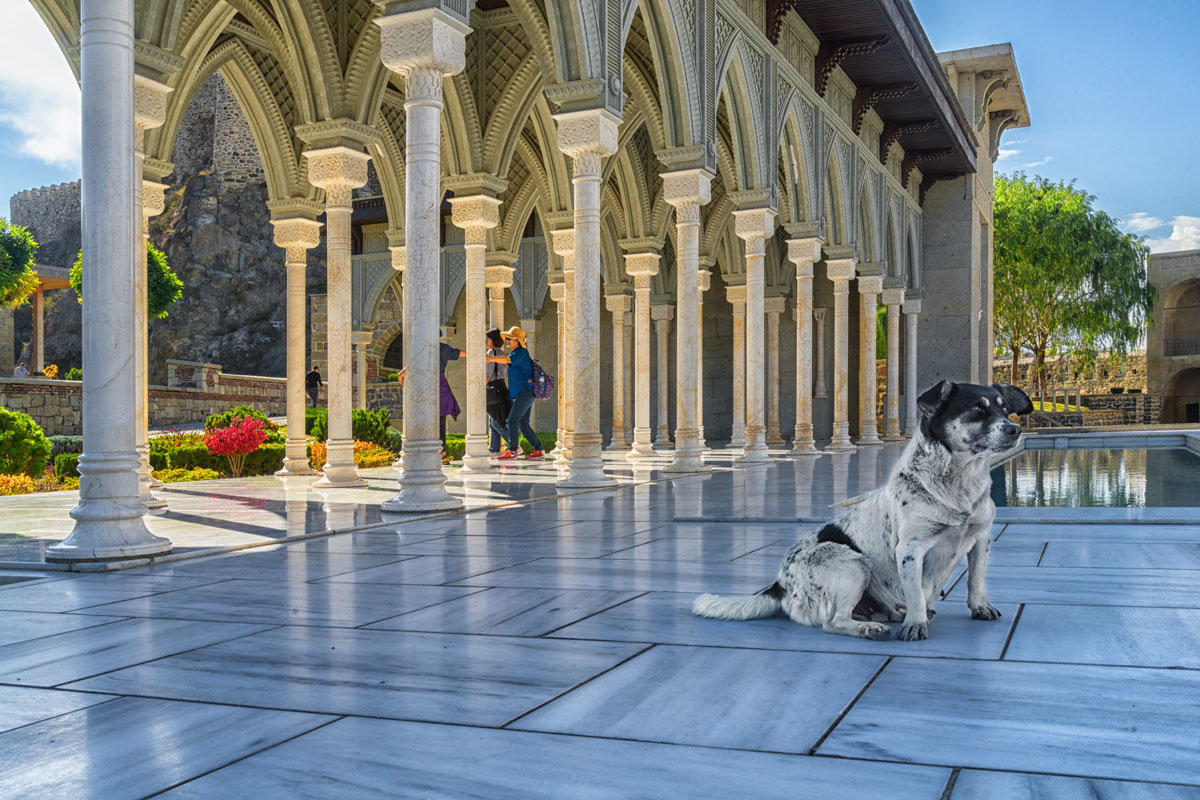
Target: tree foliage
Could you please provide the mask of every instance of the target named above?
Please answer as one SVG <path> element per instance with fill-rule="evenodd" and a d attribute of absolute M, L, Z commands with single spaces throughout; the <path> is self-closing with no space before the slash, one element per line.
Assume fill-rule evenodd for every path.
<path fill-rule="evenodd" d="M 183 283 L 167 263 L 165 255 L 152 244 L 147 243 L 147 299 L 148 313 L 151 318 L 164 318 L 168 316 L 168 310 L 182 295 Z M 78 296 L 79 302 L 83 303 L 82 270 L 82 252 L 81 250 L 70 270 L 70 283 Z"/>
<path fill-rule="evenodd" d="M 1014 383 L 1020 354 L 1024 349 L 1034 353 L 1040 375 L 1048 352 L 1068 353 L 1085 364 L 1093 363 L 1101 352 L 1122 356 L 1139 343 L 1157 294 L 1147 281 L 1146 266 L 1148 251 L 1143 238 L 1121 232 L 1111 216 L 1092 207 L 1095 197 L 1069 183 L 1053 183 L 1042 177 L 1029 178 L 1021 173 L 995 176 L 994 231 L 994 329 L 996 345 L 1012 355 Z"/>
<path fill-rule="evenodd" d="M 14 307 L 23 304 L 39 285 L 35 267 L 35 259 L 38 248 L 38 244 L 24 226 L 10 225 L 6 219 L 0 217 L 0 303 Z"/>
<path fill-rule="evenodd" d="M 27 414 L 0 407 L 0 475 L 25 474 L 34 479 L 43 475 L 52 450 L 52 444 L 45 436 L 40 426 Z"/>

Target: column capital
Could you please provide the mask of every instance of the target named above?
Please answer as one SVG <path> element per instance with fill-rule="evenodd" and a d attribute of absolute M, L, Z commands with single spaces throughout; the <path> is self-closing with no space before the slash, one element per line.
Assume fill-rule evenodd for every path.
<path fill-rule="evenodd" d="M 664 240 L 657 237 L 649 236 L 644 237 L 618 240 L 618 245 L 627 255 L 632 254 L 653 254 L 657 256 L 662 250 L 665 244 Z"/>
<path fill-rule="evenodd" d="M 883 277 L 879 275 L 858 275 L 858 289 L 860 294 L 867 295 L 879 295 L 883 290 Z"/>
<path fill-rule="evenodd" d="M 570 227 L 549 231 L 552 252 L 560 256 L 573 258 L 574 254 L 575 230 Z"/>
<path fill-rule="evenodd" d="M 370 157 L 361 150 L 342 145 L 306 151 L 308 179 L 313 186 L 326 190 L 327 194 L 326 203 L 330 205 L 349 205 L 352 201 L 350 194 L 352 190 L 365 184 L 367 180 L 367 165 Z"/>
<path fill-rule="evenodd" d="M 626 273 L 636 278 L 648 278 L 658 273 L 660 256 L 658 253 L 644 252 L 642 253 L 629 253 L 624 256 Z"/>
<path fill-rule="evenodd" d="M 735 222 L 735 232 L 738 237 L 748 242 L 755 240 L 764 240 L 773 236 L 776 226 L 776 210 L 769 208 L 746 208 L 733 211 Z"/>
<path fill-rule="evenodd" d="M 449 199 L 452 223 L 466 232 L 465 243 L 469 245 L 486 245 L 486 231 L 499 225 L 499 210 L 501 200 L 486 194 L 478 194 L 471 196 L 457 196 Z"/>
<path fill-rule="evenodd" d="M 664 201 L 678 209 L 683 206 L 699 206 L 707 204 L 711 199 L 711 183 L 713 176 L 707 169 L 688 169 L 661 173 Z"/>
<path fill-rule="evenodd" d="M 384 7 L 384 15 L 374 19 L 380 30 L 380 59 L 392 71 L 406 75 L 414 70 L 425 69 L 447 75 L 461 72 L 465 65 L 465 37 L 472 30 L 466 20 L 439 7 L 430 7 L 399 13 L 386 13 L 402 5 L 392 0 L 376 3 Z"/>
<path fill-rule="evenodd" d="M 631 310 L 631 297 L 627 294 L 605 294 L 606 310 L 615 314 L 622 314 Z"/>
<path fill-rule="evenodd" d="M 487 266 L 485 270 L 485 286 L 489 289 L 498 289 L 502 290 L 509 287 L 513 284 L 514 267 L 499 265 L 493 266 Z"/>
<path fill-rule="evenodd" d="M 391 253 L 391 261 L 393 269 L 399 272 L 403 272 L 406 267 L 406 246 L 402 244 L 400 245 L 392 245 L 388 247 Z"/>
<path fill-rule="evenodd" d="M 815 307 L 812 311 L 814 319 L 817 324 L 821 324 L 823 323 L 828 311 L 828 307 Z"/>
<path fill-rule="evenodd" d="M 902 313 L 909 315 L 919 315 L 921 311 L 921 299 L 917 298 L 910 298 L 905 300 L 902 306 Z"/>
<path fill-rule="evenodd" d="M 670 322 L 674 317 L 674 306 L 667 304 L 658 304 L 650 306 L 651 319 L 658 323 L 663 323 Z"/>
<path fill-rule="evenodd" d="M 295 135 L 309 148 L 308 155 L 318 152 L 342 148 L 366 158 L 365 147 L 379 141 L 380 134 L 375 128 L 348 118 L 335 118 L 296 126 Z"/>
<path fill-rule="evenodd" d="M 807 237 L 787 239 L 788 252 L 786 257 L 797 266 L 797 275 L 803 277 L 812 276 L 812 264 L 821 259 L 823 240 L 815 237 Z M 807 272 L 802 273 L 807 263 Z"/>
<path fill-rule="evenodd" d="M 855 279 L 857 263 L 855 259 L 830 259 L 826 261 L 826 270 L 827 278 L 832 281 L 847 281 Z"/>
<path fill-rule="evenodd" d="M 159 159 L 148 157 L 143 159 L 142 170 L 142 175 L 144 179 L 163 183 L 168 175 L 169 175 L 175 170 L 175 163 Z"/>
<path fill-rule="evenodd" d="M 277 246 L 289 250 L 297 248 L 306 250 L 317 246 L 320 241 L 321 224 L 314 220 L 297 217 L 271 220 L 274 231 L 274 241 Z"/>
<path fill-rule="evenodd" d="M 742 304 L 746 302 L 747 289 L 745 285 L 732 285 L 726 287 L 726 297 L 728 302 L 735 305 Z"/>
<path fill-rule="evenodd" d="M 469 196 L 480 195 L 495 197 L 504 193 L 508 187 L 508 179 L 481 172 L 449 175 L 442 179 L 443 189 L 452 191 L 455 197 L 465 198 Z"/>
<path fill-rule="evenodd" d="M 764 298 L 764 313 L 771 315 L 777 315 L 782 314 L 785 310 L 787 305 L 785 297 L 779 296 L 769 296 Z"/>
<path fill-rule="evenodd" d="M 622 119 L 605 108 L 555 113 L 553 117 L 557 124 L 558 148 L 572 159 L 590 155 L 604 157 L 614 154 L 618 148 L 618 129 Z"/>
<path fill-rule="evenodd" d="M 882 290 L 881 302 L 887 306 L 900 306 L 904 301 L 904 290 L 901 288 L 886 288 Z"/>
<path fill-rule="evenodd" d="M 134 116 L 136 128 L 141 131 L 159 127 L 164 124 L 166 117 L 168 95 L 174 90 L 170 86 L 140 74 L 134 74 Z"/>
<path fill-rule="evenodd" d="M 556 303 L 562 303 L 565 296 L 565 284 L 561 282 L 549 283 L 549 292 L 551 300 Z"/>
<path fill-rule="evenodd" d="M 698 289 L 701 293 L 709 291 L 711 288 L 711 281 L 712 271 L 707 269 L 700 269 L 697 274 L 698 278 Z"/>
<path fill-rule="evenodd" d="M 368 330 L 357 330 L 351 332 L 351 344 L 360 347 L 364 347 L 372 342 L 373 332 Z"/>
<path fill-rule="evenodd" d="M 152 180 L 142 180 L 142 201 L 143 217 L 149 218 L 162 213 L 165 208 L 165 192 L 167 185 Z"/>

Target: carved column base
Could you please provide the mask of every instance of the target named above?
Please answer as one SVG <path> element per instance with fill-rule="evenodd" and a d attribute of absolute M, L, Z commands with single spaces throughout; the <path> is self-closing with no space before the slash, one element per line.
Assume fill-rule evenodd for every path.
<path fill-rule="evenodd" d="M 793 446 L 790 452 L 791 456 L 820 456 L 822 452 L 815 447 L 815 442 L 812 435 L 812 424 L 801 424 L 796 427 Z"/>
<path fill-rule="evenodd" d="M 427 440 L 406 440 L 404 453 L 417 458 L 409 458 L 412 462 L 437 463 L 436 469 L 418 470 L 412 467 L 405 469 L 400 491 L 391 499 L 382 503 L 380 508 L 383 512 L 400 514 L 425 513 L 458 509 L 462 507 L 462 501 L 448 494 L 445 488 L 445 479 L 440 463 L 441 442 L 437 439 Z M 438 462 L 433 462 L 434 457 L 438 457 Z"/>
<path fill-rule="evenodd" d="M 314 484 L 314 488 L 358 488 L 367 486 L 367 481 L 359 476 L 353 460 L 353 440 L 342 440 L 328 439 L 327 444 L 327 454 L 328 460 L 322 471 L 322 477 Z"/>
<path fill-rule="evenodd" d="M 847 453 L 856 451 L 857 448 L 850 438 L 848 421 L 841 423 L 834 423 L 833 435 L 830 444 L 826 449 L 826 452 L 835 453 Z"/>
<path fill-rule="evenodd" d="M 465 452 L 460 473 L 466 473 L 470 474 L 488 472 L 494 472 L 496 468 L 487 449 L 489 436 L 485 434 L 481 436 L 467 433 L 465 445 Z"/>
<path fill-rule="evenodd" d="M 135 449 L 139 457 L 139 467 L 138 471 L 139 485 L 139 498 L 144 506 L 152 512 L 167 508 L 167 501 L 153 494 L 151 490 L 153 488 L 154 480 L 149 461 L 149 444 L 138 445 Z"/>
<path fill-rule="evenodd" d="M 650 428 L 635 428 L 634 433 L 634 441 L 630 450 L 626 457 L 630 460 L 638 460 L 653 457 L 658 455 L 654 448 L 654 444 L 650 441 L 651 433 Z"/>
<path fill-rule="evenodd" d="M 604 473 L 604 463 L 602 459 L 597 457 L 587 458 L 577 456 L 571 460 L 569 474 L 560 479 L 556 485 L 561 488 L 583 489 L 602 488 L 616 485 L 616 480 Z M 573 443 L 584 447 L 593 446 L 598 452 L 602 441 L 599 435 L 575 432 Z"/>

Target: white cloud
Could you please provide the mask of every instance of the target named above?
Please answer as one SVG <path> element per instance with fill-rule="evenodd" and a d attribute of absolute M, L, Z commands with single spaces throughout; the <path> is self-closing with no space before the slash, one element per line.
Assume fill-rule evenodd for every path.
<path fill-rule="evenodd" d="M 1121 224 L 1122 229 L 1129 233 L 1140 234 L 1144 234 L 1167 225 L 1166 221 L 1158 217 L 1152 216 L 1145 212 L 1136 212 L 1129 215 Z"/>
<path fill-rule="evenodd" d="M 1027 142 L 1027 139 L 1021 138 L 1023 139 L 1006 139 L 1005 142 L 1009 145 L 1022 144 Z"/>
<path fill-rule="evenodd" d="M 1053 156 L 1047 156 L 1039 160 L 1022 165 L 1026 168 L 1032 168 L 1044 165 L 1048 163 L 1053 160 Z"/>
<path fill-rule="evenodd" d="M 999 148 L 998 151 L 997 161 L 1000 161 L 1019 155 L 1022 151 L 1018 149 L 1004 148 Z"/>
<path fill-rule="evenodd" d="M 59 167 L 77 167 L 80 161 L 81 131 L 79 90 L 71 70 L 49 31 L 30 3 L 7 0 L 5 4 L 4 24 L 0 26 L 0 125 L 14 130 L 20 137 L 19 149 L 22 154 Z"/>
<path fill-rule="evenodd" d="M 1168 236 L 1160 238 L 1151 238 L 1146 241 L 1152 252 L 1173 252 L 1200 249 L 1200 217 L 1194 216 L 1176 216 L 1169 223 L 1172 229 Z"/>

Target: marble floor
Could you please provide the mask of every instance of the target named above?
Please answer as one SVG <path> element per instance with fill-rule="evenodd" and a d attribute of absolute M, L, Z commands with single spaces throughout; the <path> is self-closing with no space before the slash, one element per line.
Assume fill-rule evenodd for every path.
<path fill-rule="evenodd" d="M 869 641 L 829 635 L 779 618 L 727 623 L 693 617 L 689 607 L 697 592 L 751 593 L 770 582 L 789 543 L 843 501 L 883 480 L 897 450 L 888 449 L 742 469 L 725 460 L 711 473 L 662 481 L 656 467 L 613 490 L 561 497 L 532 470 L 453 490 L 484 497 L 463 514 L 414 520 L 379 517 L 365 499 L 383 496 L 385 478 L 325 509 L 305 491 L 291 529 L 284 490 L 268 481 L 227 482 L 170 491 L 173 512 L 226 521 L 208 537 L 259 536 L 253 549 L 92 575 L 39 570 L 0 574 L 0 798 L 397 798 L 917 798 L 960 800 L 1200 798 L 1200 526 L 1143 524 L 1000 523 L 995 526 L 990 595 L 1004 616 L 992 623 L 969 619 L 960 568 L 940 603 L 927 642 Z M 347 530 L 354 531 L 281 542 L 279 531 Z"/>

